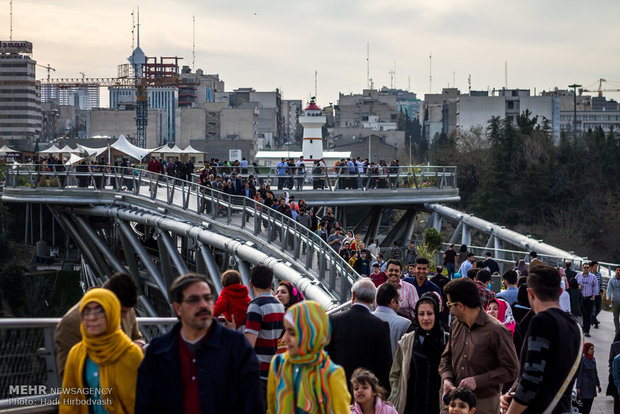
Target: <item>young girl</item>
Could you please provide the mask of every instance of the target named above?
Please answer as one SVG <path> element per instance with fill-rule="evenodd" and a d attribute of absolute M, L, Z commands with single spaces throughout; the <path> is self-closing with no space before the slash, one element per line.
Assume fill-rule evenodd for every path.
<path fill-rule="evenodd" d="M 378 383 L 377 377 L 370 371 L 363 368 L 358 368 L 352 373 L 351 380 L 355 403 L 351 407 L 351 414 L 397 414 L 397 410 L 390 403 L 382 401 L 386 396 L 386 391 Z"/>

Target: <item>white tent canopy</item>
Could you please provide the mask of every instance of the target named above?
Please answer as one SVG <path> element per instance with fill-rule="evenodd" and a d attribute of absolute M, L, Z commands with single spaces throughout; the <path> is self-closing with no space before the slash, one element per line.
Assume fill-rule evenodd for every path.
<path fill-rule="evenodd" d="M 6 145 L 5 145 L 0 148 L 0 155 L 3 155 L 9 153 L 21 153 L 21 151 L 18 151 L 11 148 Z"/>
<path fill-rule="evenodd" d="M 52 146 L 47 149 L 39 151 L 39 153 L 60 153 L 62 152 L 54 143 Z"/>
<path fill-rule="evenodd" d="M 141 148 L 132 144 L 121 134 L 114 144 L 110 147 L 129 156 L 140 161 L 154 151 L 151 149 Z"/>
<path fill-rule="evenodd" d="M 200 151 L 195 149 L 190 145 L 188 145 L 183 151 L 184 154 L 206 154 L 202 151 Z"/>
<path fill-rule="evenodd" d="M 66 163 L 65 161 L 65 165 L 73 165 L 77 163 L 83 159 L 86 158 L 74 153 L 71 153 L 69 160 Z"/>
<path fill-rule="evenodd" d="M 59 152 L 64 153 L 68 153 L 79 152 L 79 148 L 75 149 L 71 148 L 69 145 L 65 145 L 62 149 L 59 149 Z"/>
<path fill-rule="evenodd" d="M 151 150 L 151 153 L 175 154 L 180 154 L 185 153 L 184 151 L 175 144 L 173 147 L 170 147 L 166 144 L 153 150 Z"/>
<path fill-rule="evenodd" d="M 88 155 L 89 156 L 93 155 L 98 156 L 107 151 L 107 147 L 95 148 L 88 147 L 81 145 L 78 144 L 78 148 L 72 152 L 75 152 Z"/>

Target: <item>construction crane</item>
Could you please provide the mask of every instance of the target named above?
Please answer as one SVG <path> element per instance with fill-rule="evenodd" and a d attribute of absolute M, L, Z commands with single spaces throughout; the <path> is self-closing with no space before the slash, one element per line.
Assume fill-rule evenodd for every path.
<path fill-rule="evenodd" d="M 47 69 L 47 80 L 49 83 L 50 79 L 50 71 L 56 71 L 56 69 L 51 67 L 49 63 L 47 66 L 39 64 L 37 64 L 35 65 L 46 69 Z"/>
<path fill-rule="evenodd" d="M 602 78 L 601 77 L 598 81 L 599 86 L 597 90 L 588 89 L 582 88 L 579 89 L 579 93 L 580 95 L 584 92 L 597 92 L 599 98 L 603 97 L 603 92 L 620 92 L 620 89 L 603 89 L 602 86 L 603 82 L 607 82 L 607 80 Z"/>
<path fill-rule="evenodd" d="M 66 78 L 48 79 L 48 81 L 41 82 L 41 86 L 54 86 L 60 88 L 83 87 L 135 87 L 137 92 L 136 113 L 136 124 L 137 134 L 136 145 L 144 148 L 146 145 L 146 129 L 148 122 L 148 112 L 147 87 L 176 87 L 196 84 L 183 82 L 177 74 L 167 74 L 161 77 L 148 77 L 144 76 L 139 78 L 86 78 L 82 72 L 82 78 Z"/>

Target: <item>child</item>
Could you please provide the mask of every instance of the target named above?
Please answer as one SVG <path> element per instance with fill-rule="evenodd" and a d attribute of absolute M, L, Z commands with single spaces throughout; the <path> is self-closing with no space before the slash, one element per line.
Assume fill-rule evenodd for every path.
<path fill-rule="evenodd" d="M 377 377 L 370 371 L 363 368 L 357 368 L 353 373 L 351 377 L 351 383 L 353 391 L 355 403 L 351 407 L 351 414 L 397 414 L 397 410 L 390 403 L 382 401 L 386 396 L 386 391 L 378 383 Z"/>
<path fill-rule="evenodd" d="M 474 393 L 470 389 L 463 387 L 458 387 L 447 394 L 446 398 L 449 409 L 449 414 L 474 414 L 476 411 L 476 397 Z"/>
<path fill-rule="evenodd" d="M 229 322 L 233 322 L 234 326 L 244 328 L 247 311 L 250 301 L 249 292 L 247 287 L 241 284 L 241 275 L 235 270 L 227 270 L 221 276 L 221 281 L 223 288 L 215 304 L 214 308 L 213 317 L 217 317 L 221 315 Z"/>

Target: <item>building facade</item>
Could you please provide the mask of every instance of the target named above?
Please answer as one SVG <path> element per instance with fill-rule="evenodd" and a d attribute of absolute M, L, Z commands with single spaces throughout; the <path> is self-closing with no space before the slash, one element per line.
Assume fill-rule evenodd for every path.
<path fill-rule="evenodd" d="M 0 91 L 0 138 L 7 140 L 27 140 L 33 143 L 37 139 L 41 139 L 41 128 L 42 122 L 41 113 L 40 90 L 36 83 L 35 70 L 36 61 L 31 58 L 32 48 L 32 43 L 24 41 L 0 41 Z"/>

